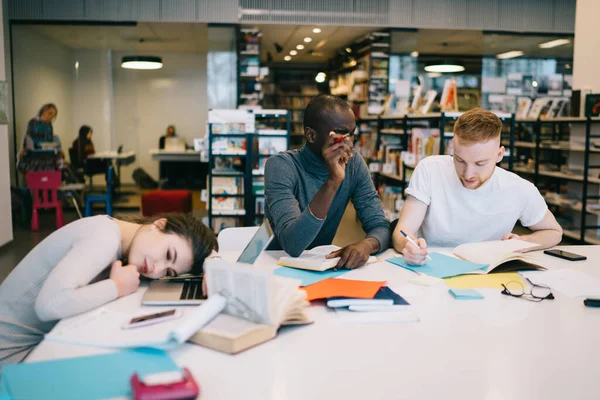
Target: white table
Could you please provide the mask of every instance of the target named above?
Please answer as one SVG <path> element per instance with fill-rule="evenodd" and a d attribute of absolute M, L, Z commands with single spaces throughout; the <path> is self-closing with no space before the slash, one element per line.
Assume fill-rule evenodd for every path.
<path fill-rule="evenodd" d="M 128 165 L 135 162 L 136 157 L 134 151 L 128 151 L 120 153 L 116 151 L 101 151 L 87 157 L 90 159 L 101 159 L 114 160 L 118 163 L 124 165 Z"/>
<path fill-rule="evenodd" d="M 426 288 L 407 283 L 415 274 L 386 262 L 379 262 L 347 273 L 344 278 L 383 280 L 412 304 L 420 319 L 419 323 L 358 325 L 343 323 L 321 304 L 311 306 L 309 313 L 316 322 L 312 325 L 284 330 L 276 339 L 234 356 L 187 344 L 169 353 L 179 365 L 189 367 L 202 387 L 202 399 L 436 399 L 486 400 L 517 399 L 591 399 L 600 397 L 600 309 L 586 308 L 580 299 L 571 298 L 554 291 L 556 299 L 534 303 L 500 294 L 500 289 L 480 289 L 486 299 L 481 301 L 460 301 L 452 299 L 444 285 Z M 572 268 L 600 278 L 600 246 L 571 246 L 564 249 L 589 257 L 585 262 L 570 262 L 538 253 L 539 261 L 549 269 Z M 43 341 L 26 361 L 35 361 L 102 353 L 106 350 L 54 343 Z M 109 304 L 112 308 L 133 309 L 139 306 L 143 287 L 138 293 Z M 261 255 L 256 264 L 265 269 L 273 269 L 281 251 Z M 226 258 L 235 258 L 236 254 L 226 254 Z"/>
<path fill-rule="evenodd" d="M 179 151 L 151 149 L 150 154 L 153 159 L 160 161 L 190 162 L 202 162 L 207 163 L 208 161 L 207 152 L 203 151 L 199 151 L 188 149 Z"/>

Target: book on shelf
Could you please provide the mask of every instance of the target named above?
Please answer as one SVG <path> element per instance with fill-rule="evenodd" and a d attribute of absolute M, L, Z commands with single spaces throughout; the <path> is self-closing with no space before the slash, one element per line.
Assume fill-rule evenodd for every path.
<path fill-rule="evenodd" d="M 440 151 L 440 130 L 437 128 L 413 128 L 408 152 L 414 154 L 414 164 L 418 163 L 419 161 L 428 156 L 434 155 L 438 155 Z"/>
<path fill-rule="evenodd" d="M 265 155 L 273 155 L 282 152 L 286 151 L 288 146 L 287 138 L 283 137 L 276 137 L 272 138 L 266 137 L 259 137 L 257 141 L 258 141 L 258 153 Z"/>
<path fill-rule="evenodd" d="M 380 196 L 383 209 L 387 210 L 391 213 L 399 215 L 399 213 L 404 205 L 403 192 L 402 187 L 392 185 L 380 184 L 378 187 L 378 192 Z"/>
<path fill-rule="evenodd" d="M 527 97 L 518 97 L 517 102 L 516 119 L 523 119 L 527 118 L 530 109 L 532 104 L 531 98 Z"/>
<path fill-rule="evenodd" d="M 302 290 L 298 290 L 300 281 L 279 276 L 242 265 L 230 263 L 222 259 L 207 259 L 205 265 L 207 286 L 209 298 L 217 293 L 228 300 L 224 311 L 192 336 L 189 341 L 199 345 L 230 354 L 235 354 L 277 337 L 278 328 L 283 325 L 300 325 L 313 323 L 304 311 L 309 304 L 305 299 L 307 294 Z"/>
<path fill-rule="evenodd" d="M 586 95 L 585 100 L 585 116 L 600 116 L 600 94 L 591 93 Z"/>
<path fill-rule="evenodd" d="M 213 176 L 211 181 L 212 209 L 213 211 L 231 211 L 244 209 L 243 198 L 239 197 L 229 197 L 226 195 L 239 195 L 243 194 L 243 176 L 237 177 L 225 177 Z"/>
<path fill-rule="evenodd" d="M 536 119 L 545 116 L 549 109 L 552 103 L 552 99 L 547 97 L 540 98 L 536 98 L 533 103 L 531 107 L 527 116 L 530 119 Z"/>

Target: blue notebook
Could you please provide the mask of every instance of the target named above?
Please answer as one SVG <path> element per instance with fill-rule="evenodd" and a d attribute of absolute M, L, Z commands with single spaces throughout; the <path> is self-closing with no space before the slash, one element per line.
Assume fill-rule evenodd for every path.
<path fill-rule="evenodd" d="M 439 278 L 446 278 L 468 273 L 486 268 L 489 264 L 479 264 L 448 256 L 439 253 L 433 252 L 429 254 L 432 259 L 427 263 L 420 266 L 410 265 L 405 261 L 403 257 L 399 257 L 388 259 L 386 260 L 391 263 L 413 271 Z"/>
<path fill-rule="evenodd" d="M 130 378 L 135 371 L 140 376 L 154 373 L 178 370 L 178 367 L 164 351 L 153 349 L 138 349 L 103 355 L 72 358 L 48 361 L 7 365 L 2 368 L 2 385 L 12 399 L 59 399 L 63 400 L 90 399 L 99 399 L 119 397 L 131 397 Z"/>
<path fill-rule="evenodd" d="M 301 269 L 285 267 L 281 267 L 274 270 L 274 274 L 280 276 L 301 280 L 300 286 L 307 286 L 325 279 L 337 277 L 350 271 L 346 269 L 342 269 L 335 271 L 330 269 L 322 272 L 318 271 L 303 270 Z"/>

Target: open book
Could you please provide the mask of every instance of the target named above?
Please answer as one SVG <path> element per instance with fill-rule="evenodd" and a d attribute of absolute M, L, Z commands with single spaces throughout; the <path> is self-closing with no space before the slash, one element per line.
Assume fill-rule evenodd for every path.
<path fill-rule="evenodd" d="M 452 253 L 458 257 L 464 260 L 474 263 L 488 265 L 484 268 L 476 270 L 468 273 L 479 274 L 484 274 L 494 272 L 508 272 L 522 270 L 543 270 L 547 269 L 537 264 L 531 255 L 516 251 L 531 249 L 539 249 L 540 245 L 538 244 L 516 239 L 502 241 L 502 240 L 465 244 L 457 246 Z"/>
<path fill-rule="evenodd" d="M 224 296 L 228 301 L 224 313 L 219 315 L 190 338 L 190 342 L 228 353 L 234 354 L 274 338 L 280 325 L 299 325 L 313 322 L 303 313 L 309 304 L 305 299 L 307 294 L 299 288 L 300 281 L 281 277 L 243 265 L 233 264 L 221 259 L 207 259 L 204 267 L 209 299 L 214 296 Z"/>
<path fill-rule="evenodd" d="M 156 308 L 146 308 L 134 313 L 121 312 L 102 307 L 93 310 L 61 321 L 51 332 L 45 335 L 45 339 L 52 341 L 107 348 L 135 348 L 144 347 L 166 349 L 172 348 L 187 341 L 192 335 L 216 316 L 225 308 L 227 300 L 221 296 L 214 296 L 201 305 L 193 307 L 182 307 L 183 317 L 133 329 L 123 329 L 124 325 L 134 317 L 168 309 L 164 307 Z"/>
<path fill-rule="evenodd" d="M 332 245 L 328 245 L 326 246 L 319 246 L 304 252 L 300 257 L 281 257 L 278 262 L 278 265 L 288 267 L 322 272 L 335 267 L 339 261 L 340 257 L 329 259 L 325 257 L 332 252 L 340 249 L 340 247 Z M 367 263 L 377 262 L 377 258 L 373 256 L 370 256 Z"/>

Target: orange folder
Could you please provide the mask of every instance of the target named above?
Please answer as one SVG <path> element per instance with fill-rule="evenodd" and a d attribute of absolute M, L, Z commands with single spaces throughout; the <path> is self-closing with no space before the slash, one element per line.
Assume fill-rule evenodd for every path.
<path fill-rule="evenodd" d="M 343 297 L 369 299 L 373 298 L 379 289 L 387 283 L 384 281 L 366 281 L 342 279 L 333 278 L 329 278 L 307 286 L 303 287 L 307 294 L 306 300 L 310 301 L 319 299 L 323 299 L 333 297 Z"/>

